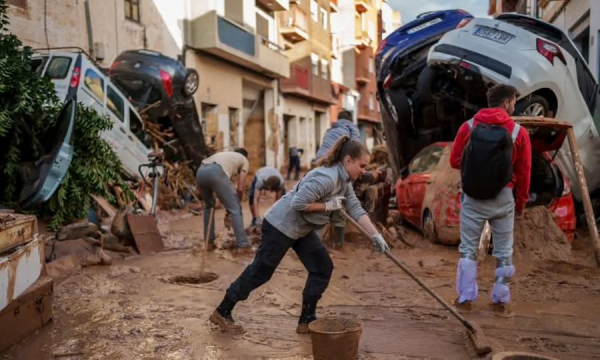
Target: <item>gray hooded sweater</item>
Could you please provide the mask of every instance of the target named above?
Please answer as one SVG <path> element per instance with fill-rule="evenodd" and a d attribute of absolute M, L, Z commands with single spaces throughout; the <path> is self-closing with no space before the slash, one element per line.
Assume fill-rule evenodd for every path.
<path fill-rule="evenodd" d="M 348 136 L 350 140 L 354 140 L 361 141 L 361 137 L 359 131 L 357 127 L 351 120 L 343 119 L 339 119 L 331 125 L 333 126 L 327 130 L 324 136 L 321 144 L 316 156 L 315 160 L 318 160 L 325 155 L 342 136 Z"/>

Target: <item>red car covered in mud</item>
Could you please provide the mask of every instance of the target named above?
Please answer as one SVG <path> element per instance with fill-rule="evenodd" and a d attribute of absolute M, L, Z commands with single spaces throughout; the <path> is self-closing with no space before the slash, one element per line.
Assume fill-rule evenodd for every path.
<path fill-rule="evenodd" d="M 435 243 L 454 245 L 460 242 L 459 228 L 460 198 L 461 193 L 460 172 L 450 167 L 450 157 L 452 142 L 437 142 L 422 149 L 411 161 L 396 184 L 397 204 L 402 220 L 420 229 L 426 238 Z M 529 130 L 532 146 L 532 169 L 530 189 L 530 197 L 527 207 L 540 206 L 547 206 L 552 213 L 557 224 L 565 233 L 569 240 L 573 241 L 576 225 L 575 206 L 569 183 L 567 179 L 554 161 L 554 157 L 564 141 L 567 132 L 537 121 L 524 121 L 518 121 Z"/>

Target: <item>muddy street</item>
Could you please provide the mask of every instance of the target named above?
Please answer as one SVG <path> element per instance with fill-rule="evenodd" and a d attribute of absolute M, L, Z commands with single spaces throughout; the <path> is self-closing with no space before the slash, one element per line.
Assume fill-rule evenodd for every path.
<path fill-rule="evenodd" d="M 311 359 L 311 337 L 296 334 L 295 329 L 306 272 L 294 252 L 289 252 L 269 283 L 260 288 L 236 308 L 233 316 L 248 329 L 245 334 L 231 337 L 222 333 L 208 322 L 208 317 L 221 299 L 226 288 L 252 259 L 250 255 L 236 256 L 225 250 L 218 250 L 208 255 L 206 271 L 219 275 L 213 282 L 199 283 L 200 257 L 192 255 L 192 244 L 200 239 L 201 217 L 189 214 L 165 212 L 160 216 L 166 251 L 149 256 L 137 256 L 116 262 L 112 266 L 85 268 L 76 274 L 55 283 L 54 321 L 51 325 L 4 355 L 5 359 Z M 344 250 L 330 250 L 335 266 L 332 282 L 319 305 L 320 317 L 344 317 L 358 320 L 363 327 L 359 353 L 361 359 L 464 359 L 473 357 L 463 327 L 385 257 L 373 251 L 355 233 L 349 233 Z M 480 268 L 480 294 L 475 311 L 466 315 L 468 319 L 477 321 L 497 350 L 528 351 L 564 359 L 600 358 L 600 270 L 595 268 L 586 236 L 577 238 L 569 261 L 517 259 L 517 274 L 514 285 L 515 316 L 501 319 L 486 309 L 492 284 L 495 261 L 490 255 Z M 414 246 L 411 250 L 397 240 L 393 252 L 449 302 L 455 297 L 454 283 L 457 248 L 431 245 L 410 229 L 400 228 Z M 224 211 L 217 211 L 217 223 L 222 228 Z"/>

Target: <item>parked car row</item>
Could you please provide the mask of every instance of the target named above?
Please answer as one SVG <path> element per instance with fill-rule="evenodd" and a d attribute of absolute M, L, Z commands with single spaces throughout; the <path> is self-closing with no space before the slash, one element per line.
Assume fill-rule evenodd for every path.
<path fill-rule="evenodd" d="M 427 13 L 398 29 L 382 42 L 375 59 L 378 92 L 387 144 L 399 179 L 396 194 L 398 207 L 404 220 L 423 230 L 427 237 L 447 243 L 457 243 L 460 183 L 458 173 L 444 164 L 459 126 L 486 105 L 486 93 L 489 88 L 500 83 L 514 85 L 519 92 L 515 115 L 555 117 L 573 126 L 590 191 L 600 195 L 600 89 L 584 59 L 570 39 L 562 30 L 540 20 L 517 14 L 502 14 L 493 19 L 477 18 L 462 10 L 447 10 Z M 549 148 L 542 138 L 534 150 L 530 205 L 546 205 L 555 213 L 557 222 L 572 240 L 575 224 L 574 197 L 579 200 L 581 194 L 567 144 L 563 140 L 558 147 Z M 552 138 L 558 132 L 551 127 L 541 132 Z M 528 127 L 533 141 L 541 127 Z M 438 171 L 446 175 L 434 176 Z"/>

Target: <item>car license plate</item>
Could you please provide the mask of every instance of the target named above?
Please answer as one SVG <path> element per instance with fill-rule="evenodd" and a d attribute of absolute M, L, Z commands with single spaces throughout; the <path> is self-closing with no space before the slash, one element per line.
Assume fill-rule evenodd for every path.
<path fill-rule="evenodd" d="M 498 43 L 505 44 L 514 38 L 513 35 L 506 32 L 494 29 L 487 27 L 482 26 L 477 28 L 477 29 L 474 33 L 474 35 L 488 39 L 494 41 Z"/>
<path fill-rule="evenodd" d="M 410 29 L 405 32 L 408 34 L 412 34 L 431 26 L 436 24 L 442 21 L 442 19 L 440 18 L 436 18 L 420 25 Z"/>

